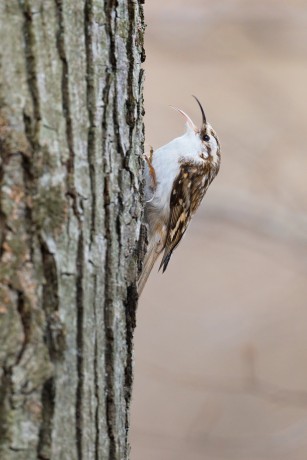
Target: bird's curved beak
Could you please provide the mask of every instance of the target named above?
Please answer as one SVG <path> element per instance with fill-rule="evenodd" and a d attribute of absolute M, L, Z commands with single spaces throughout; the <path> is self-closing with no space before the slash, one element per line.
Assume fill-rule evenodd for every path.
<path fill-rule="evenodd" d="M 179 112 L 185 119 L 188 125 L 195 133 L 198 132 L 198 129 L 189 116 L 182 110 L 176 107 L 172 106 L 169 106 L 173 109 Z"/>
<path fill-rule="evenodd" d="M 197 97 L 193 95 L 194 98 L 197 102 L 200 108 L 202 115 L 202 129 L 206 126 L 207 122 L 206 123 L 206 118 L 204 110 L 200 102 Z"/>

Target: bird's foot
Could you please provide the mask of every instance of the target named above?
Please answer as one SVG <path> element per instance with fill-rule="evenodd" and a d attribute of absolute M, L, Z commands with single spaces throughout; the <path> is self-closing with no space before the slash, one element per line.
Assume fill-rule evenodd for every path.
<path fill-rule="evenodd" d="M 157 180 L 155 170 L 152 164 L 153 153 L 154 151 L 152 146 L 150 146 L 150 152 L 148 157 L 145 153 L 144 156 L 144 158 L 147 163 L 149 170 L 150 175 L 152 180 L 152 186 L 155 191 L 157 184 Z"/>

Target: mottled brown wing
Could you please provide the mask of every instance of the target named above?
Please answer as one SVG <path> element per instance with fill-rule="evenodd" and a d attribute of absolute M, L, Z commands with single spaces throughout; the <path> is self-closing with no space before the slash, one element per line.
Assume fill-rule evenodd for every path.
<path fill-rule="evenodd" d="M 180 172 L 175 180 L 171 194 L 170 201 L 170 216 L 165 244 L 165 250 L 159 270 L 163 267 L 163 272 L 165 271 L 169 262 L 172 253 L 181 240 L 187 228 L 192 216 L 198 207 L 205 193 L 206 174 L 206 169 L 193 164 L 181 164 Z"/>

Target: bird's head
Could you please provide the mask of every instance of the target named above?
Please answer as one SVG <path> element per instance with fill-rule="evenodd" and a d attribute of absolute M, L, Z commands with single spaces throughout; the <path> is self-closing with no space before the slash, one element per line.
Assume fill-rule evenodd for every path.
<path fill-rule="evenodd" d="M 182 110 L 172 106 L 176 110 L 186 119 L 188 130 L 193 133 L 201 144 L 201 148 L 203 152 L 206 152 L 209 157 L 215 157 L 220 154 L 220 146 L 218 138 L 216 133 L 212 127 L 207 121 L 205 113 L 203 108 L 200 102 L 196 96 L 193 96 L 197 102 L 201 111 L 202 117 L 202 122 L 200 128 L 196 126 L 189 116 Z"/>

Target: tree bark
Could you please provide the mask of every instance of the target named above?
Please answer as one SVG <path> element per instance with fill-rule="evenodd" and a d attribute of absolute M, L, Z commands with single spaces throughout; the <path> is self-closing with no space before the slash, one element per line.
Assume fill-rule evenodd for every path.
<path fill-rule="evenodd" d="M 142 109 L 143 14 L 140 0 L 3 0 L 0 4 L 0 128 L 1 170 L 0 235 L 1 241 L 0 294 L 0 460 L 63 459 L 71 460 L 126 459 L 129 453 L 127 438 L 132 379 L 132 341 L 137 300 L 135 284 L 137 276 L 141 229 L 142 161 L 143 138 Z"/>

